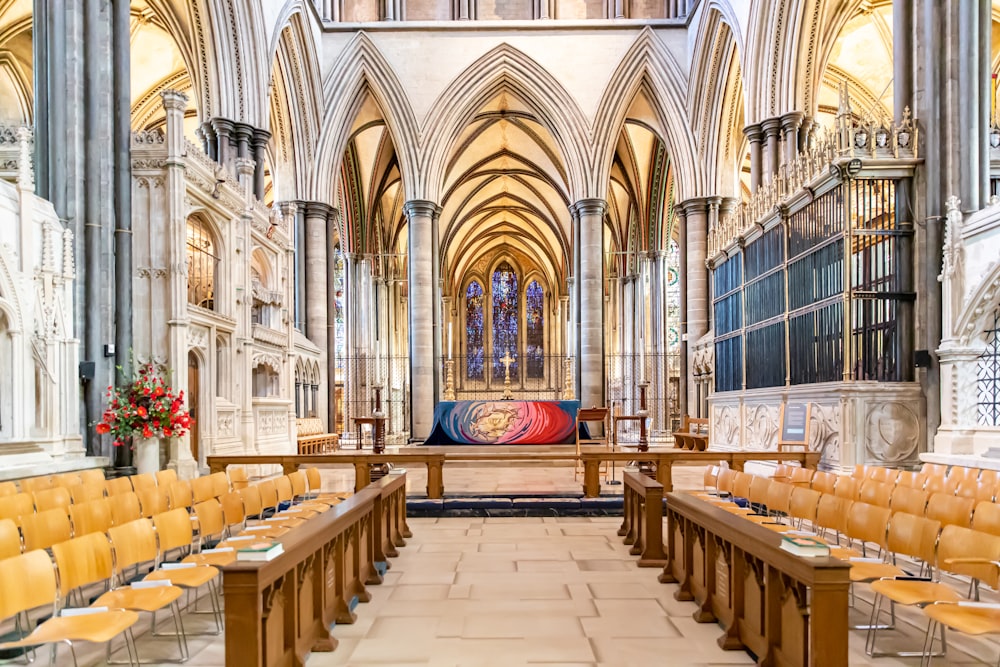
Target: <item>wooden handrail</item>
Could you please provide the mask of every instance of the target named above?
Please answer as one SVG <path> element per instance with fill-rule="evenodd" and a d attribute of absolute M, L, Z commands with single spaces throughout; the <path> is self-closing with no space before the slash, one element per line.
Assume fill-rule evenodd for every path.
<path fill-rule="evenodd" d="M 600 447 L 583 447 L 579 457 L 571 450 L 565 453 L 553 452 L 532 453 L 500 452 L 405 452 L 380 454 L 339 451 L 333 454 L 315 455 L 209 456 L 206 461 L 212 472 L 224 471 L 230 465 L 280 465 L 286 475 L 302 466 L 319 465 L 353 465 L 355 469 L 355 491 L 364 488 L 370 481 L 370 467 L 376 463 L 390 463 L 403 466 L 424 465 L 427 469 L 427 498 L 432 499 L 444 498 L 443 467 L 447 461 L 474 461 L 487 462 L 510 461 L 581 461 L 584 467 L 583 496 L 591 498 L 600 496 L 600 465 L 603 460 L 624 463 L 638 459 L 653 464 L 656 470 L 656 479 L 664 488 L 664 492 L 672 491 L 672 465 L 676 462 L 714 463 L 725 462 L 736 471 L 743 471 L 746 461 L 792 461 L 801 463 L 805 467 L 815 469 L 821 459 L 818 452 L 788 452 L 766 451 L 743 452 L 725 451 L 692 451 L 671 449 L 642 452 L 612 452 Z"/>

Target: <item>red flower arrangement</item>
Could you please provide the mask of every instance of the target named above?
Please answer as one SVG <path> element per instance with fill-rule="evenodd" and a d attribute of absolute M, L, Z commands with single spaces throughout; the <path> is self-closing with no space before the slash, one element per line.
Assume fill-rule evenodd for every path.
<path fill-rule="evenodd" d="M 96 432 L 100 434 L 110 433 L 114 438 L 114 446 L 122 446 L 133 437 L 180 437 L 186 434 L 193 421 L 184 406 L 184 392 L 175 393 L 165 382 L 154 365 L 147 363 L 139 368 L 136 376 L 129 384 L 118 387 L 109 386 L 106 395 L 107 405 L 101 421 L 96 424 Z"/>

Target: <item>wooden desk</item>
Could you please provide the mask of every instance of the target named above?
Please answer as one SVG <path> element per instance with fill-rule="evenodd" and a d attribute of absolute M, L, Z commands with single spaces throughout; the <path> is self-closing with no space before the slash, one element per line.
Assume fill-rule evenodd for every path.
<path fill-rule="evenodd" d="M 617 534 L 624 537 L 624 543 L 632 545 L 630 554 L 640 556 L 638 567 L 662 567 L 667 563 L 663 545 L 662 525 L 663 521 L 663 486 L 655 480 L 644 474 L 627 471 L 623 473 L 624 486 L 623 501 L 624 508 L 623 522 Z"/>
<path fill-rule="evenodd" d="M 405 488 L 405 475 L 392 475 L 370 485 L 346 500 L 295 528 L 279 539 L 285 552 L 269 562 L 238 561 L 223 567 L 223 592 L 225 599 L 225 650 L 227 667 L 255 666 L 259 667 L 302 666 L 311 652 L 333 651 L 338 644 L 329 631 L 334 623 L 352 624 L 356 617 L 350 608 L 353 598 L 366 603 L 371 597 L 365 586 L 381 583 L 382 579 L 375 566 L 376 559 L 385 554 L 387 542 L 401 539 L 398 491 Z"/>
<path fill-rule="evenodd" d="M 358 417 L 353 419 L 358 433 L 357 449 L 362 450 L 362 425 L 370 425 L 372 428 L 373 450 L 376 454 L 384 451 L 384 425 L 385 417 Z"/>
<path fill-rule="evenodd" d="M 780 549 L 781 535 L 730 513 L 690 494 L 667 493 L 667 564 L 659 577 L 662 583 L 680 583 L 675 599 L 696 601 L 698 608 L 693 617 L 699 622 L 719 622 L 725 631 L 717 642 L 723 649 L 747 649 L 757 656 L 759 665 L 839 667 L 848 665 L 848 629 L 849 563 L 831 558 L 801 558 Z"/>

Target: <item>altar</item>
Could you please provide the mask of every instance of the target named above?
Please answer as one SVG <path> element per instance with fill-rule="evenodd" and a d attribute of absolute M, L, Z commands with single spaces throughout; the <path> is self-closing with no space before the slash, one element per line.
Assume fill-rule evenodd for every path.
<path fill-rule="evenodd" d="M 424 445 L 530 445 L 575 444 L 576 416 L 580 401 L 571 400 L 557 401 L 535 401 L 491 400 L 487 401 L 441 401 L 435 406 L 433 428 Z"/>

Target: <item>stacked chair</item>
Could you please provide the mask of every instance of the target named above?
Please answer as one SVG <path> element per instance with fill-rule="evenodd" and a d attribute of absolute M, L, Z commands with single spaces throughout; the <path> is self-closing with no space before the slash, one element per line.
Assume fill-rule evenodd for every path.
<path fill-rule="evenodd" d="M 223 625 L 220 567 L 236 561 L 236 550 L 248 540 L 281 535 L 333 506 L 352 494 L 322 494 L 319 471 L 311 469 L 251 484 L 242 469 L 233 469 L 232 478 L 222 471 L 190 480 L 179 480 L 174 471 L 105 480 L 101 471 L 32 478 L 0 486 L 0 621 L 12 619 L 20 638 L 0 645 L 0 650 L 15 649 L 29 651 L 41 644 L 67 644 L 76 665 L 75 642 L 106 643 L 108 664 L 140 664 L 133 628 L 142 613 L 151 616 L 151 634 L 176 638 L 176 662 L 190 658 L 183 618 L 185 614 L 211 614 L 214 624 L 206 634 L 221 634 Z M 156 613 L 167 613 L 173 621 L 172 632 L 158 633 Z M 208 601 L 209 609 L 198 609 L 199 599 Z M 124 643 L 112 646 L 118 636 Z"/>
<path fill-rule="evenodd" d="M 831 544 L 831 556 L 851 561 L 851 586 L 868 585 L 874 593 L 869 624 L 854 627 L 867 630 L 866 651 L 869 655 L 921 656 L 924 663 L 946 651 L 945 628 L 971 635 L 1000 633 L 1000 605 L 980 601 L 980 588 L 984 585 L 996 591 L 1000 584 L 1000 476 L 994 471 L 926 464 L 920 471 L 902 471 L 881 467 L 857 466 L 851 475 L 839 475 L 780 464 L 769 478 L 712 466 L 705 471 L 703 498 L 731 512 L 782 533 L 807 528 Z M 894 628 L 896 606 L 920 609 L 928 621 L 923 646 L 914 651 L 888 653 L 878 649 L 878 631 Z M 888 605 L 889 622 L 880 625 Z"/>

